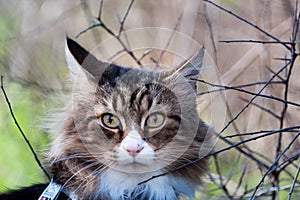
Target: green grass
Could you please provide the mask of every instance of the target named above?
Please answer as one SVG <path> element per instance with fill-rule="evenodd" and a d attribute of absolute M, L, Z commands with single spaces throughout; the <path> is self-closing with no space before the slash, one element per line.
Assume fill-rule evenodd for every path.
<path fill-rule="evenodd" d="M 21 186 L 27 186 L 37 182 L 44 182 L 45 180 L 43 173 L 39 168 L 29 148 L 22 137 L 13 120 L 10 114 L 6 103 L 3 97 L 0 98 L 0 108 L 1 112 L 0 117 L 0 147 L 1 151 L 0 162 L 0 192 L 4 192 L 9 188 L 15 188 Z M 41 106 L 37 103 L 30 100 L 32 96 L 30 92 L 23 88 L 19 85 L 14 83 L 6 83 L 6 91 L 8 94 L 13 107 L 14 112 L 19 124 L 36 150 L 40 150 L 45 149 L 48 142 L 47 136 L 39 131 L 35 127 L 38 122 L 37 116 Z"/>

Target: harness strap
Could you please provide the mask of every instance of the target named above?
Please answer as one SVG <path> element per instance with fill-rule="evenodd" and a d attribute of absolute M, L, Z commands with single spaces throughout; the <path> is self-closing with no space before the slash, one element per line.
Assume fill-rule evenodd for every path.
<path fill-rule="evenodd" d="M 61 185 L 54 182 L 53 180 L 53 178 L 47 187 L 43 192 L 39 198 L 38 200 L 56 200 L 59 196 L 62 191 L 62 187 L 63 188 Z"/>

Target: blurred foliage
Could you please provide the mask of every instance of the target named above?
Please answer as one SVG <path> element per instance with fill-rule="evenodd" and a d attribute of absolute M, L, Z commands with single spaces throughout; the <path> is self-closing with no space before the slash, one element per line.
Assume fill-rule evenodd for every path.
<path fill-rule="evenodd" d="M 15 115 L 19 124 L 36 150 L 41 150 L 46 148 L 46 145 L 49 141 L 47 136 L 39 131 L 36 125 L 40 122 L 37 116 L 41 116 L 44 109 L 43 101 L 36 101 L 35 93 L 33 89 L 26 88 L 12 80 L 8 68 L 10 56 L 10 48 L 12 45 L 13 40 L 18 30 L 18 19 L 1 9 L 0 26 L 0 74 L 4 76 L 4 86 L 11 103 Z M 14 123 L 3 95 L 1 91 L 0 100 L 0 147 L 1 151 L 0 158 L 0 192 L 3 192 L 7 190 L 30 185 L 37 182 L 44 182 L 45 180 L 44 176 L 36 163 L 33 156 L 28 147 Z M 37 153 L 41 155 L 41 151 Z"/>

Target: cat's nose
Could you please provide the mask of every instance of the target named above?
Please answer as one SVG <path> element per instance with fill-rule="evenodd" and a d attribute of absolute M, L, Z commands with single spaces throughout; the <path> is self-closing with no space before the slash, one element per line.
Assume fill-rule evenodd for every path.
<path fill-rule="evenodd" d="M 141 152 L 144 148 L 145 147 L 139 144 L 135 146 L 122 147 L 125 149 L 123 150 L 125 150 L 132 156 L 134 157 Z"/>

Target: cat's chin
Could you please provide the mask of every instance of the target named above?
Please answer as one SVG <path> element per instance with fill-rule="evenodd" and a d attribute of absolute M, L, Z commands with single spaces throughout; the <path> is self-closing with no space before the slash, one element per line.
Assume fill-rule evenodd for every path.
<path fill-rule="evenodd" d="M 119 172 L 122 173 L 134 174 L 138 174 L 151 173 L 155 171 L 160 170 L 163 168 L 159 163 L 153 163 L 150 165 L 142 163 L 134 162 L 130 162 L 132 163 L 120 164 L 111 165 L 110 168 L 114 169 L 114 170 Z"/>

